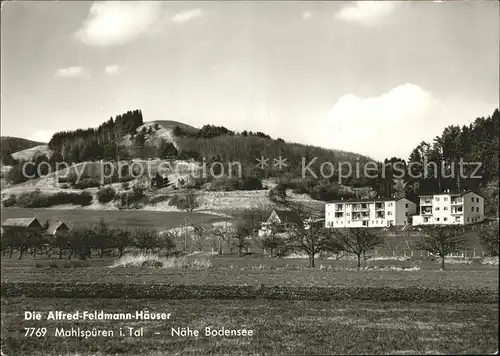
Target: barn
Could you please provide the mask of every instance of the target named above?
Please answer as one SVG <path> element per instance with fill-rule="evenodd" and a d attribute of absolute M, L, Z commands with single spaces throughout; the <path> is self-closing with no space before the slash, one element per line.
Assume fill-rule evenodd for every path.
<path fill-rule="evenodd" d="M 44 233 L 45 236 L 50 236 L 55 237 L 64 236 L 68 234 L 70 230 L 68 226 L 63 222 L 59 221 L 51 223 L 50 223 L 47 229 Z"/>
<path fill-rule="evenodd" d="M 2 225 L 2 231 L 5 232 L 11 231 L 22 232 L 31 232 L 38 233 L 42 231 L 42 226 L 37 218 L 8 218 Z"/>

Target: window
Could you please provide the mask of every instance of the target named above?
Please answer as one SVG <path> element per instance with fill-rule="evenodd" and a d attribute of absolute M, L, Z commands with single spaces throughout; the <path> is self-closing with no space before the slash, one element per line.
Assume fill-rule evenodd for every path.
<path fill-rule="evenodd" d="M 393 212 L 389 211 L 388 210 L 387 215 L 392 215 L 392 213 Z"/>
<path fill-rule="evenodd" d="M 405 204 L 405 208 L 408 208 L 409 206 L 409 204 Z"/>
<path fill-rule="evenodd" d="M 448 207 L 444 207 L 444 210 L 448 210 Z"/>
<path fill-rule="evenodd" d="M 437 211 L 441 209 L 439 207 L 435 207 L 436 212 Z"/>
<path fill-rule="evenodd" d="M 471 212 L 474 212 L 474 207 L 471 207 Z"/>
<path fill-rule="evenodd" d="M 405 216 L 409 216 L 409 213 L 407 212 L 405 212 Z"/>
<path fill-rule="evenodd" d="M 438 217 L 437 216 L 436 221 L 440 221 L 440 218 Z"/>
<path fill-rule="evenodd" d="M 467 217 L 467 221 L 469 222 L 470 221 L 470 217 Z"/>
<path fill-rule="evenodd" d="M 448 201 L 448 197 L 444 197 L 443 199 L 444 201 Z"/>
<path fill-rule="evenodd" d="M 471 196 L 471 201 L 474 202 L 474 198 L 472 197 Z"/>
<path fill-rule="evenodd" d="M 389 207 L 392 207 L 393 203 L 391 202 L 387 203 L 388 208 Z"/>
<path fill-rule="evenodd" d="M 479 212 L 479 207 L 476 207 L 476 212 Z"/>
<path fill-rule="evenodd" d="M 477 197 L 476 202 L 479 203 L 479 198 L 478 199 Z"/>
<path fill-rule="evenodd" d="M 423 221 L 426 222 L 430 221 L 429 220 L 428 216 L 427 218 L 426 216 Z"/>
<path fill-rule="evenodd" d="M 444 217 L 444 221 L 447 221 L 449 219 L 446 217 Z"/>
<path fill-rule="evenodd" d="M 439 197 L 435 197 L 435 200 L 438 201 L 440 200 Z"/>
<path fill-rule="evenodd" d="M 460 221 L 460 217 L 455 217 L 455 221 L 458 222 Z"/>
<path fill-rule="evenodd" d="M 350 213 L 347 213 L 347 216 L 350 216 Z"/>

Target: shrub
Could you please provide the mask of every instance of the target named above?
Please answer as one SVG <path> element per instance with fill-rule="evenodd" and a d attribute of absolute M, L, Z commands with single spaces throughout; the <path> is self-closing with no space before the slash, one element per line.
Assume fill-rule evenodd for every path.
<path fill-rule="evenodd" d="M 97 193 L 97 198 L 100 203 L 107 203 L 111 201 L 115 198 L 116 194 L 116 190 L 111 187 L 106 187 L 99 189 L 99 191 Z"/>
<path fill-rule="evenodd" d="M 26 192 L 19 195 L 17 202 L 17 206 L 24 208 L 30 208 L 47 207 L 49 206 L 47 196 L 43 195 L 40 190 L 36 190 L 31 192 Z"/>
<path fill-rule="evenodd" d="M 43 208 L 52 206 L 56 205 L 67 204 L 74 204 L 84 206 L 91 204 L 93 198 L 91 194 L 87 192 L 77 193 L 58 192 L 58 193 L 51 195 L 46 195 L 41 193 L 40 190 L 38 190 L 31 192 L 27 193 L 23 193 L 19 196 L 17 204 L 19 207 L 26 208 Z"/>
<path fill-rule="evenodd" d="M 189 259 L 185 257 L 174 257 L 162 258 L 155 254 L 144 254 L 131 255 L 126 255 L 115 261 L 111 267 L 138 267 L 161 268 L 181 268 L 198 270 L 211 268 L 212 264 L 210 260 L 206 258 L 196 259 Z"/>
<path fill-rule="evenodd" d="M 140 202 L 144 197 L 144 188 L 140 186 L 136 185 L 132 187 L 132 192 L 124 192 L 120 194 L 116 194 L 115 199 L 114 199 L 118 208 L 122 209 L 133 208 L 138 208 Z"/>
<path fill-rule="evenodd" d="M 169 205 L 177 207 L 179 209 L 191 212 L 192 211 L 199 206 L 196 196 L 193 192 L 188 192 L 182 195 L 177 195 L 173 196 L 171 200 L 169 201 Z"/>
<path fill-rule="evenodd" d="M 17 201 L 17 199 L 15 195 L 10 195 L 7 199 L 3 200 L 3 206 L 6 207 L 11 207 L 16 205 Z"/>
<path fill-rule="evenodd" d="M 243 190 L 262 190 L 262 181 L 257 177 L 248 177 L 243 180 Z"/>
<path fill-rule="evenodd" d="M 74 183 L 72 183 L 72 187 L 76 189 L 86 189 L 95 187 L 99 187 L 101 186 L 101 182 L 99 179 L 95 178 L 86 178 Z"/>
<path fill-rule="evenodd" d="M 208 189 L 210 190 L 225 191 L 231 191 L 238 190 L 239 188 L 239 182 L 238 178 L 232 177 L 221 177 L 223 178 L 218 178 L 209 183 Z"/>

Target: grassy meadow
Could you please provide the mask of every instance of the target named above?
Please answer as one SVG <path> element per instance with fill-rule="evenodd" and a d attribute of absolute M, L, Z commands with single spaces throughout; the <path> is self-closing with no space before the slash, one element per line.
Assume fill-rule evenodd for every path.
<path fill-rule="evenodd" d="M 410 257 L 413 240 L 389 235 L 378 257 L 373 254 L 358 271 L 353 258 L 318 258 L 314 269 L 309 268 L 307 258 L 272 258 L 262 255 L 258 248 L 253 248 L 248 256 L 239 257 L 234 253 L 219 255 L 208 252 L 196 252 L 173 260 L 163 256 L 135 257 L 136 249 L 129 249 L 122 259 L 115 257 L 95 257 L 85 260 L 58 258 L 57 254 L 26 255 L 19 260 L 16 252 L 11 258 L 4 254 L 1 260 L 1 303 L 2 311 L 1 350 L 6 355 L 147 355 L 279 355 L 302 354 L 423 354 L 494 353 L 498 348 L 498 264 L 489 264 L 479 258 L 473 259 L 448 258 L 445 271 L 441 271 L 439 263 L 425 254 L 417 253 Z M 114 228 L 144 227 L 165 230 L 182 225 L 188 216 L 188 224 L 210 225 L 225 218 L 209 214 L 141 211 L 114 211 L 26 209 L 2 209 L 3 217 L 34 216 L 42 221 L 48 218 L 67 221 L 72 225 L 94 225 L 102 218 Z M 107 313 L 144 311 L 173 313 L 170 321 L 25 321 L 23 313 L 28 310 L 51 311 L 102 310 Z M 171 335 L 171 328 L 188 327 L 203 332 L 205 327 L 244 328 L 254 330 L 255 335 L 248 337 L 183 337 Z M 54 337 L 55 328 L 69 328 L 117 330 L 129 327 L 144 328 L 143 336 L 81 337 Z M 25 337 L 25 327 L 47 328 L 48 334 L 43 337 Z M 149 259 L 162 262 L 161 266 L 142 265 Z M 407 258 L 390 255 L 396 250 L 405 254 Z"/>
<path fill-rule="evenodd" d="M 446 353 L 450 354 L 469 353 L 483 354 L 492 353 L 498 349 L 498 305 L 486 304 L 457 304 L 356 302 L 325 302 L 250 300 L 141 300 L 60 299 L 2 298 L 2 350 L 7 355 L 213 355 L 279 355 L 302 354 L 427 354 Z M 172 312 L 172 319 L 167 321 L 81 321 L 76 323 L 68 321 L 23 321 L 22 310 L 52 311 L 101 310 L 108 312 L 133 312 L 146 309 L 153 312 Z M 144 335 L 140 337 L 127 336 L 99 337 L 85 339 L 53 337 L 55 327 L 79 327 L 83 329 L 96 328 L 116 330 L 121 327 L 144 327 Z M 207 327 L 244 328 L 254 330 L 255 336 L 242 338 L 232 337 L 184 337 L 171 335 L 171 327 L 188 327 L 202 331 Z M 51 335 L 41 338 L 24 336 L 24 327 L 46 327 Z"/>

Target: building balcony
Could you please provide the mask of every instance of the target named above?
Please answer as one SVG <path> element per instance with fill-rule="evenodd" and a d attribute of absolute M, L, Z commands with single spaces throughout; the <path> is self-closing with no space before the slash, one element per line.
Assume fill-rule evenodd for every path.
<path fill-rule="evenodd" d="M 463 214 L 463 210 L 451 210 L 450 214 L 455 215 L 461 215 Z"/>
<path fill-rule="evenodd" d="M 432 211 L 430 210 L 426 211 L 421 211 L 420 215 L 432 215 Z"/>
<path fill-rule="evenodd" d="M 461 199 L 456 199 L 458 200 L 453 200 L 451 201 L 451 205 L 461 205 L 463 204 L 463 200 Z"/>
<path fill-rule="evenodd" d="M 364 217 L 354 217 L 353 216 L 352 221 L 366 221 L 370 220 L 370 217 L 368 216 Z"/>
<path fill-rule="evenodd" d="M 429 206 L 433 205 L 433 203 L 432 199 L 423 199 L 425 200 L 421 200 L 420 203 L 421 206 L 425 205 Z"/>
<path fill-rule="evenodd" d="M 360 207 L 355 207 L 351 210 L 356 211 L 368 211 L 370 210 L 369 207 L 362 208 Z"/>

